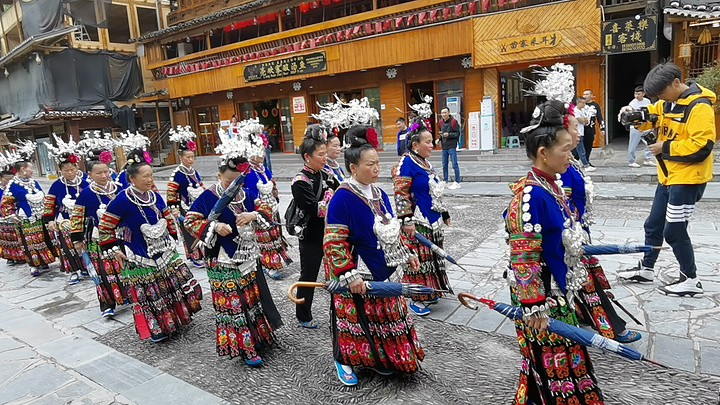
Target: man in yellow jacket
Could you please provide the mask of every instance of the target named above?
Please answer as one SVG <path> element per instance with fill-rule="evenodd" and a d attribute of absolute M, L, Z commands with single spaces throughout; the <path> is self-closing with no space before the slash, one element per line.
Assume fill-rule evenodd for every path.
<path fill-rule="evenodd" d="M 674 282 L 658 288 L 663 294 L 678 296 L 695 296 L 703 294 L 702 284 L 697 277 L 693 248 L 686 228 L 695 208 L 695 204 L 702 196 L 707 182 L 712 178 L 713 148 L 716 137 L 714 108 L 715 94 L 693 82 L 685 83 L 681 81 L 681 70 L 673 63 L 661 63 L 648 73 L 643 86 L 649 96 L 660 98 L 657 103 L 647 106 L 648 112 L 657 116 L 656 123 L 646 122 L 638 126 L 638 130 L 647 130 L 654 126 L 657 132 L 657 142 L 648 146 L 658 161 L 658 184 L 649 216 L 644 224 L 646 245 L 661 246 L 664 238 L 672 248 L 680 267 L 680 278 Z M 617 272 L 621 278 L 642 282 L 651 282 L 654 277 L 653 270 L 659 251 L 645 253 L 643 260 L 636 267 Z M 620 114 L 629 108 L 624 106 Z"/>

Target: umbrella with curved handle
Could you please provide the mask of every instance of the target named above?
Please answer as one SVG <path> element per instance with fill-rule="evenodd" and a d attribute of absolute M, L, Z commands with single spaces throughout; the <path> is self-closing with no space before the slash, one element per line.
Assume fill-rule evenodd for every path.
<path fill-rule="evenodd" d="M 593 347 L 614 352 L 624 357 L 634 360 L 643 360 L 662 367 L 667 368 L 666 366 L 648 359 L 635 349 L 587 330 L 574 326 L 553 318 L 549 318 L 548 323 L 547 330 L 568 339 L 588 347 Z M 513 320 L 522 320 L 523 312 L 521 308 L 487 299 L 475 297 L 474 295 L 465 292 L 458 294 L 459 301 L 465 306 L 471 309 L 477 310 L 477 306 L 468 303 L 466 299 L 474 300 L 486 304 L 489 308 L 494 310 Z"/>
<path fill-rule="evenodd" d="M 420 295 L 427 295 L 443 291 L 417 284 L 390 282 L 365 281 L 366 289 L 366 295 L 371 295 L 377 297 L 388 297 Z M 295 288 L 300 287 L 323 288 L 331 293 L 340 294 L 348 292 L 349 288 L 336 280 L 331 280 L 325 283 L 315 282 L 297 282 L 291 285 L 288 291 L 288 296 L 290 300 L 297 304 L 301 304 L 305 302 L 305 298 L 297 298 L 294 293 Z"/>

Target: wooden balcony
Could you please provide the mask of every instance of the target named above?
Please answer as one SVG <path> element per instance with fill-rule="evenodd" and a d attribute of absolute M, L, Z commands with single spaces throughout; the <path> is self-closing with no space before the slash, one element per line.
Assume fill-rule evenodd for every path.
<path fill-rule="evenodd" d="M 167 19 L 168 25 L 173 25 L 187 21 L 197 17 L 204 16 L 225 9 L 241 5 L 242 4 L 251 2 L 254 0 L 178 0 L 177 9 L 169 13 Z"/>

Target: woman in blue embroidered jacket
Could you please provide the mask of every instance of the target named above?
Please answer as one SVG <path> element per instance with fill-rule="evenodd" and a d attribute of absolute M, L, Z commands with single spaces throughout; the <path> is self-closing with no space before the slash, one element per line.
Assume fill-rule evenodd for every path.
<path fill-rule="evenodd" d="M 587 278 L 587 273 L 581 262 L 582 246 L 587 240 L 587 233 L 575 219 L 575 215 L 568 203 L 562 188 L 555 180 L 570 167 L 571 151 L 574 146 L 571 136 L 563 125 L 564 105 L 558 101 L 549 101 L 536 108 L 526 139 L 527 154 L 533 162 L 531 172 L 510 186 L 514 196 L 505 214 L 506 228 L 509 234 L 510 252 L 509 280 L 513 304 L 521 307 L 525 315 L 515 323 L 521 354 L 520 381 L 513 404 L 585 404 L 598 405 L 603 403 L 603 396 L 598 386 L 586 347 L 546 331 L 549 316 L 576 325 L 577 319 L 573 308 L 575 300 Z"/>
<path fill-rule="evenodd" d="M 291 187 L 293 197 L 298 208 L 304 215 L 304 227 L 298 236 L 301 267 L 299 281 L 305 281 L 316 282 L 323 259 L 323 237 L 327 205 L 339 184 L 333 175 L 324 169 L 327 157 L 326 147 L 327 139 L 327 129 L 319 124 L 312 124 L 306 130 L 303 141 L 299 149 L 305 164 L 301 172 L 293 179 Z M 314 294 L 314 288 L 300 286 L 297 290 L 297 297 L 306 299 L 303 304 L 296 304 L 296 316 L 301 326 L 312 329 L 318 326 L 313 317 L 311 308 Z"/>
<path fill-rule="evenodd" d="M 406 271 L 403 282 L 419 284 L 439 290 L 452 291 L 448 279 L 445 266 L 445 259 L 418 242 L 414 236 L 417 231 L 442 249 L 444 240 L 443 226 L 450 226 L 450 216 L 442 200 L 445 184 L 438 176 L 428 160 L 433 150 L 432 134 L 424 125 L 424 121 L 418 117 L 411 125 L 407 137 L 409 149 L 400 159 L 398 164 L 393 170 L 393 179 L 398 218 L 403 222 L 403 237 L 408 238 L 406 242 L 419 257 L 420 265 L 419 269 Z M 436 303 L 441 293 L 428 295 L 413 296 L 409 306 L 416 315 L 423 316 L 431 313 L 427 304 Z"/>
<path fill-rule="evenodd" d="M 79 254 L 74 248 L 70 238 L 70 218 L 80 192 L 88 186 L 85 173 L 79 171 L 77 164 L 79 162 L 78 145 L 73 141 L 66 142 L 55 135 L 57 147 L 46 143 L 51 156 L 55 159 L 61 175 L 51 186 L 45 198 L 45 205 L 43 219 L 47 229 L 56 242 L 58 256 L 62 270 L 69 275 L 68 284 L 75 284 L 79 281 L 80 273 L 87 276 L 87 271 Z"/>
<path fill-rule="evenodd" d="M 109 317 L 114 316 L 115 306 L 130 302 L 131 294 L 121 277 L 122 267 L 118 261 L 113 257 L 102 255 L 99 243 L 99 221 L 110 203 L 122 190 L 119 184 L 112 181 L 108 165 L 113 159 L 114 142 L 106 138 L 86 150 L 85 155 L 87 168 L 91 181 L 88 187 L 83 190 L 77 199 L 70 221 L 71 232 L 70 237 L 77 252 L 87 255 L 89 262 L 85 263 L 92 276 L 96 286 L 96 291 L 102 316 Z"/>
<path fill-rule="evenodd" d="M 606 291 L 611 288 L 604 271 L 596 257 L 586 255 L 581 259 L 588 272 L 588 282 L 583 285 L 583 289 L 577 300 L 577 311 L 581 321 L 592 326 L 601 335 L 618 341 L 622 343 L 628 343 L 638 340 L 642 337 L 640 333 L 626 329 L 626 323 L 617 313 Z M 561 174 L 562 186 L 571 206 L 575 212 L 575 218 L 589 234 L 589 227 L 593 223 L 592 210 L 592 204 L 594 197 L 594 186 L 592 180 L 584 173 L 581 163 L 573 158 L 567 171 Z M 572 107 L 566 118 L 566 125 L 573 139 L 573 145 L 580 143 L 580 138 L 577 129 L 578 121 L 572 114 Z"/>
<path fill-rule="evenodd" d="M 9 153 L 8 157 L 13 164 L 16 171 L 16 175 L 9 184 L 0 203 L 2 207 L 2 216 L 8 218 L 17 224 L 17 231 L 22 243 L 25 259 L 30 267 L 31 275 L 39 277 L 41 268 L 46 269 L 50 263 L 54 262 L 55 258 L 49 235 L 43 225 L 42 218 L 44 211 L 44 199 L 45 195 L 38 182 L 32 179 L 34 172 L 34 166 L 32 162 L 35 153 L 36 143 L 30 141 L 26 142 L 18 141 L 18 153 Z"/>
<path fill-rule="evenodd" d="M 353 176 L 339 186 L 329 205 L 324 240 L 326 280 L 339 280 L 341 284 L 349 286 L 351 293 L 332 294 L 331 315 L 331 325 L 336 372 L 341 382 L 346 385 L 354 385 L 358 382 L 352 366 L 363 366 L 369 368 L 382 375 L 389 375 L 396 371 L 409 372 L 417 370 L 418 364 L 424 357 L 403 297 L 380 298 L 365 294 L 365 281 L 399 281 L 403 269 L 409 266 L 416 269 L 419 265 L 418 260 L 402 242 L 400 235 L 400 223 L 393 215 L 391 204 L 386 193 L 374 184 L 378 179 L 380 164 L 375 145 L 368 142 L 367 132 L 374 129 L 364 126 L 352 126 L 346 135 L 351 146 L 345 151 L 345 166 Z M 357 267 L 358 258 L 362 258 L 370 272 L 360 272 Z"/>
<path fill-rule="evenodd" d="M 115 258 L 123 268 L 122 275 L 131 292 L 136 331 L 141 339 L 149 338 L 155 342 L 163 340 L 173 332 L 191 321 L 191 315 L 200 310 L 201 289 L 185 263 L 180 258 L 176 250 L 176 228 L 172 225 L 173 219 L 161 196 L 154 190 L 153 170 L 139 149 L 127 153 L 128 161 L 126 172 L 131 185 L 118 194 L 109 204 L 106 211 L 101 218 L 99 226 L 100 246 L 107 258 Z M 125 226 L 124 241 L 117 240 L 115 231 L 120 226 Z"/>
<path fill-rule="evenodd" d="M 259 228 L 255 230 L 260 251 L 260 260 L 264 272 L 273 279 L 277 280 L 283 276 L 282 269 L 292 263 L 287 251 L 287 243 L 282 233 L 281 219 L 279 213 L 279 195 L 275 181 L 272 177 L 272 171 L 264 164 L 266 155 L 267 139 L 263 133 L 263 125 L 256 119 L 241 121 L 242 136 L 248 147 L 246 152 L 249 157 L 250 169 L 245 179 L 245 186 L 251 193 L 256 195 L 272 209 L 272 221 L 276 223 L 268 229 Z"/>
<path fill-rule="evenodd" d="M 199 174 L 194 168 L 196 144 L 193 140 L 196 136 L 189 126 L 184 128 L 178 126 L 177 130 L 171 130 L 170 140 L 177 143 L 180 162 L 177 168 L 171 173 L 167 188 L 166 198 L 168 207 L 174 217 L 185 216 L 187 211 L 192 204 L 202 193 L 205 189 Z M 179 223 L 187 258 L 197 266 L 201 266 L 199 249 L 192 249 L 195 239 L 192 235 L 183 225 Z"/>
<path fill-rule="evenodd" d="M 223 210 L 217 220 L 209 221 L 208 217 L 216 203 L 230 184 L 239 176 L 247 172 L 249 166 L 241 148 L 233 148 L 239 144 L 225 138 L 217 150 L 222 154 L 218 174 L 219 181 L 201 194 L 188 211 L 185 223 L 186 228 L 202 243 L 216 317 L 216 350 L 219 356 L 227 355 L 231 358 L 241 355 L 247 365 L 260 366 L 263 362 L 258 350 L 270 348 L 275 341 L 274 330 L 283 325 L 271 296 L 258 259 L 259 250 L 254 229 L 260 228 L 268 231 L 272 226 L 272 209 L 249 189 L 243 188 Z"/>

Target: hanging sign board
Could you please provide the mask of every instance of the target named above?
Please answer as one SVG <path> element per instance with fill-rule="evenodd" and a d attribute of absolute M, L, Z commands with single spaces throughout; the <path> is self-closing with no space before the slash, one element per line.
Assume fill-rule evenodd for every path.
<path fill-rule="evenodd" d="M 656 15 L 643 15 L 638 18 L 634 17 L 610 20 L 602 23 L 601 53 L 606 55 L 611 54 L 629 53 L 634 52 L 651 51 L 657 49 L 657 32 L 658 28 Z"/>
<path fill-rule="evenodd" d="M 326 56 L 324 51 L 301 55 L 244 66 L 243 74 L 245 82 L 274 79 L 290 76 L 299 75 L 323 71 L 327 69 Z"/>

